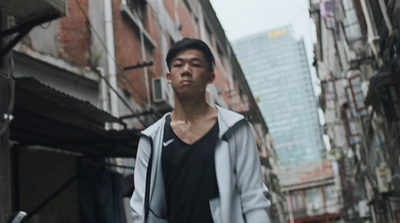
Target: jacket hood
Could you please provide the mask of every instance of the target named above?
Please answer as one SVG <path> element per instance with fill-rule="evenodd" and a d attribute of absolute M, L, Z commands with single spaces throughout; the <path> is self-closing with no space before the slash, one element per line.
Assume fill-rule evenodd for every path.
<path fill-rule="evenodd" d="M 244 120 L 244 116 L 240 114 L 227 109 L 223 108 L 219 106 L 214 106 L 217 108 L 218 116 L 219 129 L 220 129 L 219 137 L 222 138 L 223 135 L 233 126 L 237 123 L 242 120 Z M 157 132 L 159 128 L 163 127 L 163 126 L 165 122 L 165 118 L 166 116 L 171 114 L 171 112 L 167 112 L 163 117 L 147 128 L 141 132 L 144 135 L 151 137 Z"/>

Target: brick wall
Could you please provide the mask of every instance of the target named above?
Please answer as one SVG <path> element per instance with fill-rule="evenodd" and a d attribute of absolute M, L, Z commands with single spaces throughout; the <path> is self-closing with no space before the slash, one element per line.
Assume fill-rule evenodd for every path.
<path fill-rule="evenodd" d="M 63 59 L 72 64 L 78 66 L 87 66 L 91 63 L 89 62 L 90 54 L 89 45 L 90 33 L 90 29 L 88 26 L 86 17 L 84 16 L 88 14 L 88 0 L 79 0 L 79 6 L 75 0 L 66 0 L 67 10 L 67 16 L 60 18 L 60 26 L 59 30 L 57 34 L 58 44 L 59 42 L 58 51 L 58 56 Z"/>

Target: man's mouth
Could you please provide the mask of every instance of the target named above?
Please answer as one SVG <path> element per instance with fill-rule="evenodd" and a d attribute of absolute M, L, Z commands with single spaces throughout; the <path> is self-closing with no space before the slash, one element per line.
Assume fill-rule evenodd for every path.
<path fill-rule="evenodd" d="M 190 80 L 182 80 L 181 83 L 184 84 L 190 84 L 193 82 Z"/>

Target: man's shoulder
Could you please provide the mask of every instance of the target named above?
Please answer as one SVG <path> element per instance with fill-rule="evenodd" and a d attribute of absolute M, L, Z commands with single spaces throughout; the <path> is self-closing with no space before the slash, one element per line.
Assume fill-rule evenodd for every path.
<path fill-rule="evenodd" d="M 217 106 L 216 105 L 219 115 L 223 118 L 225 118 L 233 120 L 240 120 L 244 118 L 245 117 L 241 114 L 237 112 L 230 110 L 229 109 Z"/>
<path fill-rule="evenodd" d="M 163 125 L 165 121 L 165 118 L 171 113 L 165 113 L 163 117 L 159 119 L 154 123 L 152 124 L 141 132 L 142 134 L 150 137 L 156 133 Z"/>
<path fill-rule="evenodd" d="M 240 121 L 245 119 L 243 115 L 231 110 L 217 106 L 216 107 L 218 111 L 218 118 L 224 122 L 228 128 L 231 127 Z"/>

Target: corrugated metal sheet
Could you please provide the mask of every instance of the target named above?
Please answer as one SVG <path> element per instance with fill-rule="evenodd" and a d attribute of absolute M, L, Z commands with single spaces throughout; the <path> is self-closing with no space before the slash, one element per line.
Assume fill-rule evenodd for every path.
<path fill-rule="evenodd" d="M 139 130 L 124 130 L 118 131 L 114 130 L 108 131 L 104 129 L 105 122 L 119 122 L 118 118 L 114 117 L 108 113 L 97 108 L 88 102 L 77 99 L 44 84 L 33 78 L 18 78 L 16 82 L 15 96 L 14 119 L 11 123 L 10 130 L 10 139 L 22 145 L 37 145 L 77 152 L 86 155 L 108 157 L 132 157 L 136 156 L 136 150 L 140 132 Z"/>
<path fill-rule="evenodd" d="M 67 115 L 70 113 L 80 114 L 78 116 L 86 122 L 92 122 L 102 127 L 105 122 L 119 122 L 119 119 L 104 111 L 99 109 L 90 103 L 91 102 L 81 100 L 42 83 L 33 77 L 16 78 L 16 106 L 23 107 L 27 110 L 33 111 L 36 113 L 45 112 L 50 114 L 53 110 L 61 121 L 66 121 Z M 72 120 L 68 120 L 69 123 Z"/>

